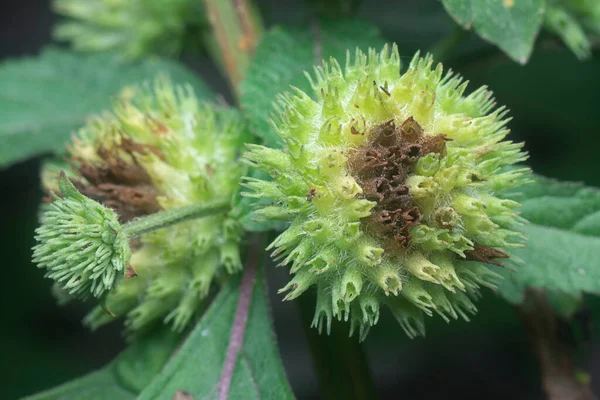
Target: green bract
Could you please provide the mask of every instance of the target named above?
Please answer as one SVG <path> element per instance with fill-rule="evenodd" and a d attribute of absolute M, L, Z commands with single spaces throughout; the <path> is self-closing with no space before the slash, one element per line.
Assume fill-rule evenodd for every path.
<path fill-rule="evenodd" d="M 246 196 L 269 199 L 273 203 L 256 212 L 265 219 L 290 221 L 289 227 L 270 245 L 274 258 L 289 266 L 294 277 L 282 290 L 286 300 L 294 299 L 313 285 L 317 290 L 317 303 L 313 326 L 329 329 L 332 318 L 350 320 L 353 332 L 358 327 L 362 339 L 377 320 L 381 302 L 389 307 L 409 336 L 424 334 L 423 314 L 439 313 L 445 320 L 476 311 L 471 299 L 477 298 L 481 286 L 493 287 L 500 277 L 483 263 L 499 264 L 496 259 L 510 256 L 499 248 L 522 247 L 523 237 L 513 229 L 523 222 L 515 210 L 519 204 L 494 196 L 498 190 L 516 186 L 526 180 L 528 169 L 502 169 L 526 158 L 522 145 L 503 140 L 508 132 L 505 108 L 494 109 L 493 94 L 483 87 L 463 97 L 467 84 L 451 72 L 444 74 L 441 63 L 434 67 L 432 58 L 415 56 L 404 74 L 400 74 L 400 60 L 396 46 L 390 51 L 386 45 L 380 54 L 370 49 L 368 56 L 357 50 L 353 60 L 349 54 L 344 71 L 334 59 L 315 70 L 315 78 L 311 78 L 315 99 L 298 89 L 279 97 L 279 116 L 272 124 L 284 143 L 281 151 L 252 144 L 245 159 L 271 175 L 272 181 L 245 178 L 244 185 L 251 190 Z"/>
<path fill-rule="evenodd" d="M 84 196 L 62 175 L 59 182 L 62 198 L 56 197 L 41 217 L 42 224 L 36 231 L 36 239 L 38 243 L 34 248 L 33 260 L 39 267 L 48 269 L 46 276 L 54 280 L 58 286 L 72 296 L 86 299 L 90 294 L 99 297 L 114 287 L 119 277 L 124 274 L 126 265 L 131 255 L 127 237 L 123 231 L 114 212 L 98 203 Z"/>
<path fill-rule="evenodd" d="M 58 39 L 70 41 L 75 49 L 85 51 L 119 50 L 125 58 L 136 59 L 148 54 L 157 53 L 169 55 L 176 55 L 182 48 L 186 33 L 186 23 L 195 24 L 198 31 L 203 21 L 201 4 L 189 0 L 54 0 L 54 7 L 56 12 L 71 19 L 59 24 L 54 34 Z"/>
<path fill-rule="evenodd" d="M 173 87 L 166 79 L 158 79 L 154 88 L 127 88 L 115 103 L 114 112 L 92 120 L 80 130 L 69 148 L 71 167 L 67 172 L 75 185 L 83 194 L 115 210 L 122 223 L 160 211 L 225 200 L 231 203 L 232 208 L 228 215 L 219 214 L 180 223 L 145 234 L 132 242 L 131 265 L 137 276 L 120 282 L 106 297 L 104 307 L 118 316 L 126 316 L 126 325 L 129 331 L 136 331 L 159 319 L 165 318 L 178 331 L 183 330 L 207 294 L 215 275 L 235 273 L 241 269 L 240 246 L 243 232 L 236 207 L 239 180 L 246 170 L 237 160 L 241 147 L 249 138 L 242 117 L 234 111 L 198 102 L 190 87 Z M 85 318 L 85 323 L 94 329 L 114 319 L 99 306 Z M 56 171 L 64 165 L 49 162 L 43 170 L 43 181 L 47 190 L 52 190 Z"/>

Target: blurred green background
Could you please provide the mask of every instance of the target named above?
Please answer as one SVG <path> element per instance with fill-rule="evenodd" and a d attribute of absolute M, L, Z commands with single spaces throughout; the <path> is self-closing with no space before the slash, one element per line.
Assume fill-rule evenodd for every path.
<path fill-rule="evenodd" d="M 75 303 L 59 308 L 50 294 L 50 282 L 29 262 L 40 197 L 38 170 L 40 159 L 35 159 L 0 171 L 2 217 L 0 231 L 3 276 L 2 283 L 2 322 L 0 330 L 1 399 L 12 399 L 44 389 L 102 366 L 116 355 L 124 345 L 119 322 L 92 334 L 79 323 L 89 305 Z M 486 83 L 496 94 L 498 103 L 507 105 L 511 109 L 513 140 L 525 140 L 531 156 L 529 164 L 540 174 L 560 179 L 581 181 L 590 186 L 600 186 L 600 54 L 597 50 L 590 61 L 580 62 L 556 41 L 544 35 L 527 66 L 519 66 L 471 33 L 467 40 L 445 63 L 471 80 L 473 87 Z M 480 312 L 470 323 L 454 322 L 448 325 L 436 317 L 427 321 L 428 335 L 423 339 L 409 340 L 389 314 L 384 315 L 365 343 L 377 386 L 383 399 L 431 399 L 460 397 L 494 399 L 542 399 L 538 368 L 528 346 L 527 339 L 512 307 L 489 291 L 479 305 Z M 450 32 L 454 25 L 437 0 L 389 1 L 378 0 L 363 3 L 357 15 L 379 26 L 387 40 L 398 42 L 401 53 L 409 57 L 418 49 L 426 50 Z M 295 303 L 282 304 L 275 290 L 287 280 L 287 271 L 270 268 L 269 283 L 275 326 L 285 367 L 295 392 L 300 399 L 318 399 L 318 387 Z M 33 55 L 50 42 L 51 27 L 56 19 L 47 0 L 4 0 L 0 6 L 0 59 Z M 300 1 L 264 0 L 259 2 L 268 25 L 279 23 L 300 25 L 311 22 L 311 10 Z M 591 339 L 581 345 L 581 365 L 589 369 L 595 391 L 600 394 L 600 340 L 593 331 Z M 209 61 L 196 58 L 184 58 L 190 67 L 200 72 L 211 87 L 222 93 L 226 91 L 226 84 Z M 590 298 L 584 310 L 577 315 L 576 324 L 600 314 L 600 301 Z"/>

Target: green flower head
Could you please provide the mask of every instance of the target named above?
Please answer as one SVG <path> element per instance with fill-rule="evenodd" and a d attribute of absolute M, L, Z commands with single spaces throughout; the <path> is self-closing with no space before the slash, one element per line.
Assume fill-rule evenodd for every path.
<path fill-rule="evenodd" d="M 249 162 L 270 174 L 272 181 L 247 178 L 243 184 L 252 191 L 244 195 L 271 200 L 271 204 L 256 212 L 266 219 L 290 221 L 289 227 L 270 245 L 275 259 L 288 266 L 294 277 L 282 290 L 287 300 L 296 298 L 310 287 L 317 287 L 317 303 L 313 326 L 330 329 L 331 318 L 350 320 L 352 331 L 358 329 L 362 339 L 379 318 L 380 303 L 388 306 L 409 336 L 424 334 L 423 315 L 438 314 L 447 320 L 476 312 L 472 300 L 477 297 L 481 286 L 494 287 L 500 277 L 484 264 L 499 264 L 497 260 L 510 257 L 503 249 L 522 246 L 524 237 L 513 229 L 522 222 L 516 211 L 517 203 L 497 197 L 499 190 L 516 186 L 526 180 L 527 169 L 503 169 L 526 158 L 522 145 L 503 140 L 509 132 L 504 108 L 495 109 L 491 93 L 484 86 L 464 97 L 467 83 L 451 72 L 444 74 L 441 63 L 434 67 L 432 58 L 415 56 L 404 74 L 400 74 L 400 59 L 396 46 L 390 50 L 386 45 L 380 54 L 371 49 L 367 55 L 357 50 L 354 60 L 349 56 L 343 70 L 334 59 L 315 70 L 315 78 L 310 78 L 315 98 L 297 89 L 279 97 L 279 116 L 272 125 L 284 143 L 281 151 L 252 144 L 246 157 Z"/>
<path fill-rule="evenodd" d="M 187 26 L 195 24 L 197 30 L 204 21 L 201 5 L 192 0 L 54 0 L 54 8 L 57 13 L 70 18 L 60 24 L 54 33 L 57 39 L 69 41 L 77 51 L 98 51 L 115 50 L 120 52 L 125 59 L 136 59 L 148 54 L 158 53 L 168 55 L 174 55 L 180 52 L 184 44 Z"/>
<path fill-rule="evenodd" d="M 127 237 L 123 231 L 115 213 L 109 209 L 79 193 L 62 173 L 59 184 L 62 198 L 58 197 L 51 203 L 41 218 L 42 224 L 36 231 L 36 239 L 38 243 L 34 248 L 33 260 L 39 267 L 48 269 L 46 276 L 54 280 L 61 289 L 73 297 L 86 298 L 91 294 L 95 297 L 99 297 L 113 288 L 124 273 L 131 254 Z"/>
<path fill-rule="evenodd" d="M 117 316 L 124 316 L 127 330 L 133 333 L 161 320 L 171 324 L 176 331 L 182 331 L 198 310 L 214 279 L 221 274 L 234 274 L 241 270 L 240 249 L 243 233 L 237 207 L 240 177 L 246 172 L 246 167 L 237 161 L 243 143 L 250 140 L 243 118 L 235 111 L 200 102 L 189 87 L 174 87 L 167 79 L 159 78 L 153 87 L 127 87 L 114 106 L 113 112 L 91 120 L 78 133 L 68 148 L 71 168 L 66 171 L 81 193 L 113 209 L 123 223 L 158 212 L 223 201 L 231 203 L 230 211 L 180 223 L 144 234 L 131 242 L 132 253 L 130 264 L 137 277 L 123 280 L 106 296 L 104 307 L 98 306 L 83 321 L 94 329 L 115 319 L 103 310 L 107 309 Z M 44 166 L 41 176 L 46 190 L 51 190 L 58 168 L 65 168 L 64 164 L 52 162 Z"/>

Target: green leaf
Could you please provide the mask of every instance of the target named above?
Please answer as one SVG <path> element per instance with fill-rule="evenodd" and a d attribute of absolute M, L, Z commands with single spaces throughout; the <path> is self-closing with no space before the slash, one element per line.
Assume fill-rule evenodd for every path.
<path fill-rule="evenodd" d="M 544 26 L 550 31 L 561 37 L 566 46 L 581 60 L 588 59 L 591 55 L 591 44 L 582 26 L 574 14 L 560 4 L 549 4 L 546 12 Z"/>
<path fill-rule="evenodd" d="M 279 146 L 280 140 L 269 123 L 273 110 L 272 104 L 276 99 L 276 95 L 289 90 L 292 85 L 311 95 L 312 90 L 303 72 L 307 71 L 312 72 L 313 65 L 320 64 L 323 59 L 335 58 L 343 65 L 345 61 L 347 49 L 353 52 L 356 47 L 366 51 L 368 47 L 382 48 L 384 42 L 376 27 L 360 21 L 344 20 L 323 24 L 319 29 L 294 31 L 278 27 L 266 33 L 258 47 L 252 63 L 246 71 L 246 78 L 240 85 L 240 104 L 250 120 L 250 126 L 253 133 L 263 139 L 266 145 L 273 147 Z"/>
<path fill-rule="evenodd" d="M 78 400 L 82 399 L 107 400 L 124 400 L 135 399 L 140 392 L 149 384 L 152 379 L 162 368 L 174 350 L 181 336 L 172 332 L 167 328 L 162 328 L 133 344 L 123 352 L 114 360 L 104 368 L 54 388 L 26 398 L 26 400 Z"/>
<path fill-rule="evenodd" d="M 585 187 L 579 183 L 561 182 L 536 175 L 534 183 L 523 186 L 518 194 L 509 196 L 522 204 L 522 216 L 531 222 L 523 228 L 528 240 L 526 247 L 512 252 L 524 261 L 523 265 L 518 265 L 516 273 L 505 269 L 498 271 L 504 273 L 505 279 L 498 292 L 510 302 L 517 303 L 523 301 L 523 291 L 528 287 L 540 288 L 578 298 L 583 292 L 600 294 L 600 190 Z"/>
<path fill-rule="evenodd" d="M 506 53 L 514 60 L 522 64 L 526 63 L 532 51 L 534 43 L 541 26 L 545 9 L 545 0 L 441 0 L 445 7 L 454 20 L 466 29 L 474 28 L 478 35 L 484 39 L 496 45 Z"/>
<path fill-rule="evenodd" d="M 239 296 L 238 283 L 237 279 L 224 287 L 176 355 L 169 362 L 161 373 L 140 395 L 140 400 L 155 399 L 171 399 L 179 390 L 188 393 L 196 400 L 218 398 L 217 386 L 226 354 Z M 285 400 L 294 398 L 281 364 L 270 320 L 262 272 L 259 272 L 255 280 L 243 344 L 237 359 L 231 383 L 229 399 L 272 399 Z"/>
<path fill-rule="evenodd" d="M 18 60 L 11 60 L 0 64 L 0 154 L 0 167 L 46 152 L 61 150 L 75 129 L 79 128 L 91 114 L 98 113 L 110 106 L 111 97 L 119 93 L 123 86 L 153 80 L 158 73 L 167 73 L 175 83 L 189 83 L 193 86 L 198 97 L 207 98 L 212 96 L 210 91 L 200 79 L 183 67 L 173 62 L 156 59 L 127 64 L 120 61 L 118 55 L 109 54 L 79 55 L 56 49 L 48 49 L 37 57 Z"/>

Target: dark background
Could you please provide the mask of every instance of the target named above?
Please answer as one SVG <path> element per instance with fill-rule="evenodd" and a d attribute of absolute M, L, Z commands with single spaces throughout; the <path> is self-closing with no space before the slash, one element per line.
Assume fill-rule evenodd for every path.
<path fill-rule="evenodd" d="M 13 399 L 47 388 L 102 366 L 113 358 L 123 347 L 119 322 L 92 334 L 79 323 L 89 306 L 80 303 L 58 308 L 49 291 L 50 283 L 29 261 L 40 194 L 38 174 L 39 158 L 0 171 L 0 210 L 0 253 L 2 262 L 0 334 L 0 398 Z M 480 312 L 470 323 L 454 322 L 448 325 L 437 318 L 427 320 L 428 337 L 409 340 L 391 316 L 384 312 L 381 321 L 372 331 L 365 344 L 381 397 L 388 399 L 482 398 L 487 399 L 542 399 L 538 368 L 529 348 L 526 337 L 512 307 L 489 291 L 478 305 Z M 538 173 L 561 179 L 582 181 L 589 185 L 600 186 L 599 150 L 600 137 L 600 54 L 596 51 L 592 59 L 582 63 L 558 43 L 543 35 L 529 64 L 522 66 L 516 64 L 471 34 L 467 41 L 447 63 L 470 79 L 474 87 L 485 83 L 495 91 L 499 103 L 511 108 L 513 140 L 526 140 L 531 159 L 529 163 Z M 453 23 L 436 0 L 392 1 L 379 0 L 362 5 L 358 15 L 379 25 L 387 40 L 399 42 L 401 54 L 409 56 L 418 48 L 427 49 L 451 30 Z M 295 303 L 282 304 L 275 290 L 287 280 L 287 271 L 270 269 L 269 282 L 276 329 L 283 361 L 296 395 L 302 399 L 318 398 L 318 388 Z M 51 41 L 51 26 L 56 20 L 46 0 L 3 0 L 0 4 L 0 60 L 35 55 Z M 260 1 L 267 23 L 301 24 L 309 20 L 311 14 L 300 1 Z M 600 349 L 597 332 L 592 330 L 592 339 L 581 346 L 581 365 L 590 369 L 594 390 L 600 394 Z M 199 59 L 186 59 L 217 92 L 225 93 L 226 85 L 210 62 Z M 600 313 L 592 298 L 583 317 Z"/>

